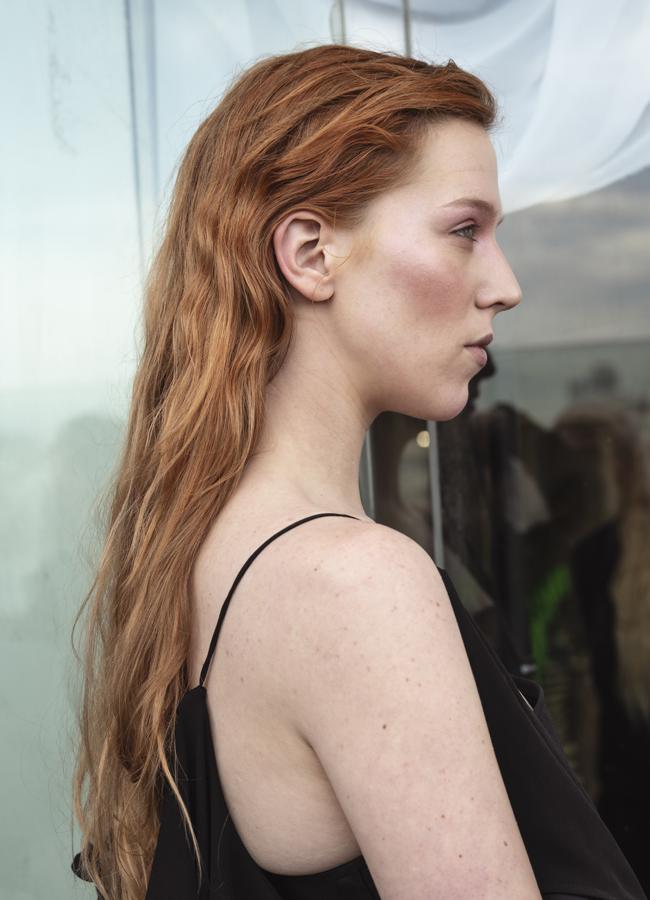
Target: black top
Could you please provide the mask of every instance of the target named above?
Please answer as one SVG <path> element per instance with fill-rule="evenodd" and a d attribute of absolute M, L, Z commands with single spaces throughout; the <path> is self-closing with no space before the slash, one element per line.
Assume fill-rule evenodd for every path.
<path fill-rule="evenodd" d="M 446 571 L 438 567 L 448 592 L 476 682 L 500 770 L 540 891 L 545 899 L 592 898 L 596 900 L 648 900 L 630 866 L 568 762 L 545 705 L 542 687 L 532 680 L 509 673 L 459 599 Z M 381 900 L 362 855 L 326 871 L 304 876 L 276 875 L 261 868 L 249 854 L 235 828 L 227 808 L 218 774 L 209 721 L 204 683 L 228 606 L 239 581 L 256 556 L 273 540 L 293 527 L 324 515 L 356 517 L 338 513 L 319 513 L 302 518 L 275 533 L 251 554 L 238 573 L 222 607 L 197 686 L 185 693 L 178 706 L 175 725 L 175 746 L 181 769 L 176 781 L 190 815 L 201 852 L 203 864 L 202 881 L 198 883 L 194 852 L 174 795 L 164 781 L 160 830 L 145 900 L 330 900 Z M 71 865 L 79 878 L 85 875 L 79 853 Z"/>

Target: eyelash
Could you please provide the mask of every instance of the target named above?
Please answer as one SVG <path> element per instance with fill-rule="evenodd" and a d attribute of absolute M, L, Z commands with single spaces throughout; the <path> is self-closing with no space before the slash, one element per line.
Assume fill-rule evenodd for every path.
<path fill-rule="evenodd" d="M 470 229 L 476 230 L 479 226 L 475 224 L 471 224 L 464 227 L 453 232 L 455 234 L 461 234 L 461 238 L 464 236 L 460 233 Z M 468 239 L 476 242 L 477 239 L 473 237 L 469 237 Z"/>

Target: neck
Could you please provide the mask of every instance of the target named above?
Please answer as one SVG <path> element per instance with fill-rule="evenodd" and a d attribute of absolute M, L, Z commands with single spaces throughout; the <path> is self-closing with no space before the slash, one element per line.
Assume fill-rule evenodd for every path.
<path fill-rule="evenodd" d="M 348 390 L 327 372 L 314 375 L 313 366 L 306 372 L 296 373 L 297 362 L 286 364 L 267 388 L 266 418 L 263 434 L 259 446 L 247 464 L 241 484 L 251 486 L 282 502 L 326 512 L 340 512 L 367 518 L 362 503 L 359 487 L 360 458 L 366 433 L 371 421 L 354 390 Z"/>

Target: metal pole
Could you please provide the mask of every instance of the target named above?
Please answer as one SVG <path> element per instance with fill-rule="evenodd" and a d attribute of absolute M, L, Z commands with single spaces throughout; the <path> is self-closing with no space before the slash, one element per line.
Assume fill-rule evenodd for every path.
<path fill-rule="evenodd" d="M 434 561 L 439 567 L 444 568 L 444 550 L 441 493 L 440 483 L 439 452 L 437 426 L 437 422 L 429 420 L 427 426 L 430 440 L 428 453 L 431 496 L 431 508 L 433 539 Z"/>

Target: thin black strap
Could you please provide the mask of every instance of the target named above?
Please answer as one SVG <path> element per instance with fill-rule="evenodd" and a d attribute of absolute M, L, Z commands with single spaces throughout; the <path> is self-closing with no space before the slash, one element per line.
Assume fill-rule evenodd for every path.
<path fill-rule="evenodd" d="M 339 516 L 359 519 L 349 514 L 327 512 L 315 514 L 305 517 L 282 528 L 262 543 L 248 558 L 238 573 L 222 606 L 210 643 L 206 658 L 201 669 L 199 686 L 203 686 L 216 645 L 219 633 L 232 596 L 239 582 L 249 566 L 260 552 L 275 539 L 289 530 L 303 523 L 319 517 L 328 516 Z"/>

